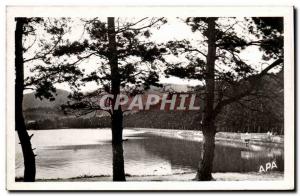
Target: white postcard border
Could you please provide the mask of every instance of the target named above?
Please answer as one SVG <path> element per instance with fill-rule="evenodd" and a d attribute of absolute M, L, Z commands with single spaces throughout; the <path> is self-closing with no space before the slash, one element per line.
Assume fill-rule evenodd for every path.
<path fill-rule="evenodd" d="M 294 134 L 295 130 L 294 121 L 294 36 L 293 7 L 276 7 L 278 6 L 258 7 L 251 6 L 245 7 L 202 7 L 184 6 L 178 7 L 174 6 L 170 7 L 151 6 L 147 7 L 139 7 L 135 6 L 131 7 L 91 6 L 7 6 L 6 22 L 7 34 L 6 49 L 7 53 L 6 66 L 6 127 L 7 169 L 6 173 L 7 177 L 7 190 L 113 190 L 117 191 L 122 190 L 290 190 L 294 188 L 294 179 L 295 143 Z M 172 17 L 200 16 L 211 17 L 216 16 L 231 17 L 249 17 L 253 16 L 266 17 L 284 17 L 284 105 L 284 171 L 284 180 L 280 181 L 248 181 L 220 181 L 198 182 L 194 181 L 188 182 L 35 182 L 31 183 L 27 182 L 15 182 L 15 144 L 14 111 L 14 30 L 14 17 L 23 17 L 59 17 L 66 16 L 70 17 L 117 16 L 137 17 L 142 16 L 159 16 Z"/>

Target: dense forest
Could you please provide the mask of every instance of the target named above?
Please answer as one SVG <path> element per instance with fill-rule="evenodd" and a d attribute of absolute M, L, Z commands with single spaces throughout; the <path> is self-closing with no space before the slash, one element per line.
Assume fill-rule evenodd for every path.
<path fill-rule="evenodd" d="M 237 103 L 229 105 L 224 109 L 218 118 L 217 130 L 223 132 L 254 132 L 259 133 L 271 131 L 275 134 L 283 134 L 283 78 L 282 71 L 276 74 L 270 74 L 265 77 L 260 89 L 263 96 L 258 97 L 247 97 Z M 78 117 L 67 115 L 60 109 L 60 105 L 67 101 L 66 91 L 59 91 L 58 95 L 59 99 L 54 103 L 50 102 L 48 105 L 52 103 L 52 107 L 45 107 L 27 108 L 28 107 L 39 106 L 39 104 L 33 103 L 25 101 L 26 109 L 24 112 L 28 129 L 38 130 L 49 129 L 78 128 L 106 128 L 110 126 L 110 118 L 104 113 L 98 111 L 96 115 L 92 114 Z M 125 113 L 124 118 L 124 127 L 172 129 L 193 130 L 199 130 L 198 113 L 197 111 L 163 111 L 151 110 L 149 111 L 140 111 Z M 199 92 L 200 87 L 195 87 L 193 91 Z M 41 101 L 37 99 L 36 102 L 47 102 L 47 100 Z M 33 98 L 30 94 L 26 96 Z"/>

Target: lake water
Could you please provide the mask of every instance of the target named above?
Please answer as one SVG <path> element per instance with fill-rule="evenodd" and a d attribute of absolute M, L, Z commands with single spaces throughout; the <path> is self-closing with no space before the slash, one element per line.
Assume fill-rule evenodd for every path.
<path fill-rule="evenodd" d="M 36 179 L 42 179 L 69 178 L 83 176 L 98 176 L 102 175 L 109 176 L 112 174 L 112 159 L 111 134 L 110 129 L 63 129 L 59 130 L 28 131 L 34 134 L 32 141 L 36 155 L 37 172 Z M 166 175 L 183 173 L 188 172 L 195 172 L 199 163 L 201 155 L 201 141 L 190 140 L 179 137 L 179 131 L 165 132 L 164 134 L 160 134 L 156 131 L 144 129 L 142 130 L 132 130 L 124 129 L 124 139 L 129 139 L 124 144 L 125 174 L 141 176 L 148 175 Z M 277 168 L 273 169 L 277 171 L 283 171 L 283 148 L 254 145 L 245 146 L 245 144 L 228 142 L 218 142 L 216 145 L 214 163 L 214 172 L 258 172 L 261 165 L 265 166 L 269 162 L 275 161 Z M 23 174 L 23 160 L 20 146 L 16 135 L 16 177 L 21 177 Z"/>

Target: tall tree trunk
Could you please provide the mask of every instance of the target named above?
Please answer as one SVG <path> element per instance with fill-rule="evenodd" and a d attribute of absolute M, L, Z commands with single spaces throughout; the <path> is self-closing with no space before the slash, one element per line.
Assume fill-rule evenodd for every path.
<path fill-rule="evenodd" d="M 216 48 L 215 44 L 216 40 L 216 36 L 215 23 L 216 18 L 209 18 L 207 22 L 208 24 L 207 35 L 208 33 L 208 50 L 206 67 L 205 74 L 205 80 L 206 84 L 205 93 L 205 99 L 204 108 L 202 116 L 202 120 L 203 142 L 203 148 L 202 159 L 199 166 L 197 173 L 196 179 L 200 181 L 207 181 L 212 180 L 212 175 L 211 175 L 213 167 L 213 163 L 215 144 L 215 134 L 216 132 L 214 112 L 214 102 L 215 80 L 215 70 Z"/>
<path fill-rule="evenodd" d="M 123 114 L 120 107 L 120 109 L 114 111 L 112 115 L 112 140 L 113 160 L 113 181 L 126 181 L 125 175 L 124 164 L 123 145 Z"/>
<path fill-rule="evenodd" d="M 197 171 L 196 180 L 201 181 L 209 181 L 213 179 L 212 175 L 213 165 L 214 154 L 215 144 L 215 137 L 216 129 L 214 125 L 203 126 L 203 135 L 202 154 L 202 158 Z"/>
<path fill-rule="evenodd" d="M 23 154 L 24 164 L 24 182 L 31 182 L 35 181 L 36 170 L 35 163 L 35 156 L 31 144 L 30 137 L 26 129 L 23 113 L 23 109 L 22 105 L 23 101 L 24 79 L 24 73 L 23 50 L 22 40 L 23 36 L 23 30 L 26 19 L 24 18 L 16 18 L 15 42 L 15 67 L 16 71 L 15 88 L 15 124 L 18 135 L 20 142 Z"/>
<path fill-rule="evenodd" d="M 116 40 L 115 24 L 114 17 L 108 17 L 108 28 L 109 50 L 110 54 L 109 56 L 109 60 L 111 72 L 111 92 L 114 97 L 112 101 L 112 106 L 113 108 L 111 118 L 112 138 L 113 160 L 113 181 L 125 181 L 124 161 L 123 150 L 123 113 L 121 107 L 115 110 L 114 108 L 116 101 L 117 96 L 120 94 L 120 75 L 118 65 L 118 58 Z"/>

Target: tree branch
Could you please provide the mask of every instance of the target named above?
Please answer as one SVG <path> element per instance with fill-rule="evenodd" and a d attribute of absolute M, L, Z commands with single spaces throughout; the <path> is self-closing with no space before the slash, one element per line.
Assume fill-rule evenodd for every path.
<path fill-rule="evenodd" d="M 216 116 L 221 111 L 223 107 L 234 102 L 238 101 L 244 97 L 249 95 L 258 85 L 263 76 L 267 74 L 269 70 L 282 63 L 283 63 L 283 59 L 278 59 L 268 66 L 262 71 L 258 74 L 254 76 L 251 76 L 246 79 L 247 80 L 250 82 L 250 87 L 243 92 L 238 94 L 237 95 L 223 100 L 217 103 L 214 110 L 214 116 Z"/>
<path fill-rule="evenodd" d="M 147 28 L 151 27 L 160 21 L 162 21 L 164 17 L 162 17 L 154 21 L 151 21 L 149 25 L 147 25 L 137 28 L 132 28 L 130 27 L 134 27 L 134 26 L 148 18 L 149 17 L 146 17 L 142 19 L 125 27 L 117 31 L 116 33 L 121 33 L 125 31 L 132 30 L 134 30 L 139 31 L 144 29 Z"/>

